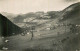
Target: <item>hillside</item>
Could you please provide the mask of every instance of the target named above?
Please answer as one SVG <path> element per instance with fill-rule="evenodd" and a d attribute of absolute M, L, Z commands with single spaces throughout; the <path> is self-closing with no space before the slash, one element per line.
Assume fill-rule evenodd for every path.
<path fill-rule="evenodd" d="M 5 37 L 8 36 L 12 35 L 14 33 L 18 33 L 22 32 L 21 28 L 11 22 L 11 21 L 1 14 L 0 15 L 0 33 L 1 31 L 0 35 L 5 36 Z"/>
<path fill-rule="evenodd" d="M 71 5 L 62 11 L 65 11 L 62 13 L 64 13 L 62 17 L 64 18 L 60 21 L 65 22 L 75 24 L 80 24 L 80 2 L 78 3 L 76 3 Z"/>
<path fill-rule="evenodd" d="M 3 17 L 3 18 L 5 18 L 5 21 L 2 22 L 7 24 L 7 22 L 5 22 L 5 21 L 9 21 L 9 23 L 8 24 L 10 24 L 8 29 L 9 29 L 9 31 L 14 31 L 15 30 L 16 33 L 15 33 L 17 35 L 14 36 L 12 35 L 4 38 L 3 41 L 7 39 L 10 41 L 6 43 L 4 43 L 3 46 L 4 46 L 8 48 L 8 50 L 20 50 L 20 51 L 80 51 L 80 25 L 79 25 L 80 24 L 80 14 L 79 13 L 80 13 L 80 2 L 76 3 L 73 4 L 61 11 L 49 11 L 47 13 L 44 13 L 44 12 L 36 12 L 36 13 L 34 13 L 32 12 L 32 13 L 27 13 L 27 14 L 18 15 L 18 16 L 14 18 L 14 20 L 13 23 L 8 20 L 6 20 L 7 18 L 5 18 L 3 15 L 1 15 L 1 18 Z M 26 28 L 26 31 L 23 32 L 21 31 L 22 29 L 21 28 Z M 16 32 L 17 30 L 20 31 L 20 33 Z M 13 24 L 14 23 L 17 24 L 15 25 Z M 18 25 L 17 27 L 16 25 Z M 20 27 L 18 27 L 19 25 Z M 3 19 L 0 19 L 3 20 Z M 77 27 L 76 24 L 77 24 Z M 18 20 L 18 19 L 20 19 Z M 22 27 L 20 28 L 20 27 Z M 22 26 L 23 25 L 23 26 Z M 3 26 L 2 26 L 3 27 Z M 5 27 L 5 26 L 4 26 Z M 15 28 L 16 27 L 16 28 Z M 15 28 L 15 29 L 14 29 Z M 22 32 L 22 33 L 21 32 Z M 11 34 L 11 33 L 10 33 Z M 20 33 L 21 33 L 21 34 Z M 1 49 L 2 49 L 2 48 Z M 4 49 L 3 50 L 4 50 Z"/>

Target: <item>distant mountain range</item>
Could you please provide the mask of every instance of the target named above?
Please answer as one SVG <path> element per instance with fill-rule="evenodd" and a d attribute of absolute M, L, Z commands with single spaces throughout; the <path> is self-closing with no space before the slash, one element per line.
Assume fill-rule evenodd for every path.
<path fill-rule="evenodd" d="M 17 16 L 17 14 L 10 13 L 4 12 L 2 12 L 0 13 L 6 17 L 11 20 Z"/>
<path fill-rule="evenodd" d="M 36 13 L 32 12 L 24 14 L 20 14 L 18 15 L 10 13 L 3 12 L 2 14 L 12 21 L 14 23 L 18 24 L 19 23 L 23 23 L 24 25 L 24 19 L 26 19 L 26 25 L 27 23 L 28 22 L 28 25 L 32 25 L 33 24 L 29 24 L 29 22 L 32 23 L 38 23 L 34 25 L 41 25 L 45 23 L 48 24 L 52 23 L 50 24 L 53 24 L 55 22 L 56 24 L 56 21 L 53 21 L 56 20 L 59 22 L 57 23 L 69 23 L 76 24 L 80 24 L 80 2 L 77 3 L 75 3 L 69 6 L 63 10 L 61 11 L 48 11 L 47 13 L 41 12 L 43 11 L 35 12 Z M 46 20 L 44 18 L 45 16 Z M 18 26 L 20 26 L 19 24 Z M 47 18 L 48 17 L 50 18 Z M 60 20 L 59 21 L 59 19 L 60 19 Z M 51 21 L 50 22 L 50 20 L 51 20 Z M 43 21 L 43 22 L 42 23 L 42 21 Z M 52 19 L 53 19 L 53 20 L 52 20 Z"/>

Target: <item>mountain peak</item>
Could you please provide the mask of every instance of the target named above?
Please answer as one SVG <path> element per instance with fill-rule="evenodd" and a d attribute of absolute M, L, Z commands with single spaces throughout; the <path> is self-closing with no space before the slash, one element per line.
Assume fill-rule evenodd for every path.
<path fill-rule="evenodd" d="M 62 11 L 71 11 L 75 9 L 79 9 L 80 7 L 80 2 L 76 2 L 78 3 L 75 3 L 69 6 Z"/>

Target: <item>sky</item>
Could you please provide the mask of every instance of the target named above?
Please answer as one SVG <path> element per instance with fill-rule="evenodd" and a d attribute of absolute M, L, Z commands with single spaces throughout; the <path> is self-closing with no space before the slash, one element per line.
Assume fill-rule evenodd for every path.
<path fill-rule="evenodd" d="M 4 12 L 13 13 L 17 14 L 22 13 L 34 12 L 41 11 L 47 12 L 48 11 L 57 11 L 62 10 L 70 5 L 79 1 L 80 0 L 0 0 L 0 12 Z"/>

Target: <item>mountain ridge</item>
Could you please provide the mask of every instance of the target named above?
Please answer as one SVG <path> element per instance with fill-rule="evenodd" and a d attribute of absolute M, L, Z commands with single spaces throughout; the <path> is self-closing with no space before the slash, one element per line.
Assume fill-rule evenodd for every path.
<path fill-rule="evenodd" d="M 22 32 L 22 29 L 16 25 L 11 22 L 11 21 L 1 14 L 0 15 L 0 33 L 1 31 L 0 35 L 6 37 L 6 36 L 10 36 L 14 33 L 16 33 L 17 34 Z"/>
<path fill-rule="evenodd" d="M 64 11 L 62 16 L 63 18 L 63 19 L 59 21 L 64 22 L 66 21 L 68 24 L 68 22 L 74 24 L 80 24 L 79 22 L 80 18 L 80 2 L 76 3 L 75 3 L 71 5 L 63 10 Z"/>

